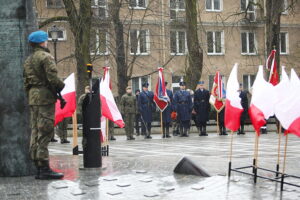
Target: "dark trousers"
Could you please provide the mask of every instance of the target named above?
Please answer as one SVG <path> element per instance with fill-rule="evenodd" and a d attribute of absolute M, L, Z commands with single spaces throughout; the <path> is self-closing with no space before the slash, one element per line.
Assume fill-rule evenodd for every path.
<path fill-rule="evenodd" d="M 139 122 L 140 122 L 140 118 L 141 118 L 140 114 L 136 114 L 135 117 L 135 126 L 136 132 L 139 136 L 140 131 Z"/>
<path fill-rule="evenodd" d="M 201 134 L 203 132 L 207 132 L 206 131 L 207 122 L 205 121 L 198 121 L 198 126 L 200 130 Z"/>
<path fill-rule="evenodd" d="M 163 122 L 163 135 L 168 135 L 169 137 L 169 132 L 170 122 Z"/>
<path fill-rule="evenodd" d="M 142 134 L 147 135 L 149 134 L 150 136 L 151 132 L 151 122 L 147 122 L 149 123 L 146 122 L 144 123 L 142 123 Z M 146 133 L 146 127 L 147 125 L 147 130 L 148 130 Z"/>

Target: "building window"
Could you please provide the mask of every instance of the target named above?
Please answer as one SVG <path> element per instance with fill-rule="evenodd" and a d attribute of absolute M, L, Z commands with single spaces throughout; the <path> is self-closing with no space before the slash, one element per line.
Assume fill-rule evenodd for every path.
<path fill-rule="evenodd" d="M 92 7 L 97 9 L 96 15 L 101 19 L 103 19 L 107 18 L 108 15 L 107 10 L 107 0 L 93 0 L 92 3 Z"/>
<path fill-rule="evenodd" d="M 288 33 L 284 32 L 281 32 L 280 35 L 280 39 L 279 43 L 280 49 L 280 54 L 288 54 Z"/>
<path fill-rule="evenodd" d="M 91 32 L 91 43 L 90 47 L 91 55 L 108 55 L 109 53 L 109 48 L 108 50 L 109 43 L 108 45 L 109 39 L 108 32 L 101 30 L 97 30 L 93 32 Z"/>
<path fill-rule="evenodd" d="M 170 0 L 170 19 L 173 20 L 179 19 L 179 15 L 178 13 L 182 11 L 185 11 L 185 0 Z"/>
<path fill-rule="evenodd" d="M 150 51 L 149 32 L 149 30 L 130 30 L 130 52 L 133 56 L 133 54 L 138 55 L 148 55 Z"/>
<path fill-rule="evenodd" d="M 186 35 L 185 31 L 170 31 L 170 43 L 171 55 L 184 55 L 186 52 Z"/>
<path fill-rule="evenodd" d="M 243 75 L 243 89 L 247 91 L 251 91 L 250 90 L 253 84 L 255 79 L 255 75 Z"/>
<path fill-rule="evenodd" d="M 149 84 L 149 88 L 151 88 L 150 78 L 152 77 L 149 76 L 144 76 L 140 77 L 136 77 L 132 78 L 132 91 L 135 92 L 138 88 L 141 92 L 142 90 L 142 84 L 148 82 Z"/>
<path fill-rule="evenodd" d="M 64 6 L 63 1 L 61 0 L 47 0 L 46 3 L 47 8 L 63 8 Z"/>
<path fill-rule="evenodd" d="M 146 1 L 148 0 L 129 0 L 129 7 L 133 9 L 146 9 L 147 3 Z"/>
<path fill-rule="evenodd" d="M 219 55 L 224 53 L 224 35 L 223 31 L 208 31 L 207 34 L 207 48 L 208 55 Z"/>
<path fill-rule="evenodd" d="M 247 55 L 256 55 L 256 49 L 255 34 L 251 32 L 244 32 L 242 33 L 241 34 L 242 50 L 242 54 Z"/>
<path fill-rule="evenodd" d="M 206 11 L 221 11 L 222 9 L 222 0 L 206 0 Z"/>
<path fill-rule="evenodd" d="M 58 34 L 58 41 L 65 41 L 67 38 L 66 34 L 66 30 L 65 29 L 61 27 L 56 27 L 59 29 Z M 52 41 L 51 31 L 50 33 L 49 29 L 50 31 L 50 26 L 47 31 L 48 33 L 48 40 L 51 41 Z"/>
<path fill-rule="evenodd" d="M 255 12 L 255 0 L 241 0 L 241 10 L 242 12 L 246 12 L 247 13 L 247 17 L 251 22 L 255 21 L 256 17 Z"/>

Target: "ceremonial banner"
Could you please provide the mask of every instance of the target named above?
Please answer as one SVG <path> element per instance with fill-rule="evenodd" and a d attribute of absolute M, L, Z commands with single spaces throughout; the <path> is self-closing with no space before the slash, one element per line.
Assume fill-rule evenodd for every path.
<path fill-rule="evenodd" d="M 238 89 L 239 91 L 239 84 L 237 76 L 237 72 L 238 64 L 235 64 L 230 74 L 227 84 L 226 104 L 225 107 L 225 127 L 231 130 L 232 131 L 236 131 L 239 129 L 240 125 L 240 117 L 243 111 L 243 109 L 241 103 L 241 98 L 240 100 Z"/>
<path fill-rule="evenodd" d="M 163 68 L 158 68 L 158 80 L 157 82 L 155 91 L 154 95 L 154 99 L 153 99 L 157 106 L 160 110 L 162 113 L 168 105 L 168 103 L 170 100 L 167 94 L 165 84 L 163 73 Z"/>
<path fill-rule="evenodd" d="M 213 105 L 217 112 L 219 112 L 224 108 L 225 104 L 224 100 L 226 97 L 225 98 L 225 93 L 224 84 L 220 75 L 219 71 L 217 71 L 215 77 L 214 76 L 214 81 L 210 97 L 209 102 Z"/>
<path fill-rule="evenodd" d="M 64 84 L 65 82 L 65 86 L 64 89 L 60 92 L 64 100 L 65 98 L 66 104 L 65 106 L 62 110 L 60 106 L 60 102 L 58 99 L 55 105 L 55 121 L 54 126 L 56 126 L 59 122 L 63 121 L 63 119 L 68 117 L 72 117 L 72 116 L 76 109 L 76 99 L 75 80 L 75 76 L 73 72 L 72 74 L 65 79 Z"/>
<path fill-rule="evenodd" d="M 270 54 L 267 59 L 266 64 L 267 69 L 270 70 L 269 82 L 274 86 L 278 84 L 279 82 L 279 78 L 277 70 L 277 63 L 275 58 L 276 54 L 276 50 L 272 50 Z"/>

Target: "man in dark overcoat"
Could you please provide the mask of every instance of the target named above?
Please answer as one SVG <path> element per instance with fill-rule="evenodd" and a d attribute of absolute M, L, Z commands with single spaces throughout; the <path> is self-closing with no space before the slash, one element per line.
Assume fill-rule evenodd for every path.
<path fill-rule="evenodd" d="M 171 90 L 167 89 L 166 90 L 167 94 L 169 98 L 168 105 L 165 109 L 162 114 L 163 122 L 163 138 L 169 138 L 171 137 L 169 133 L 169 129 L 171 121 L 171 114 L 173 110 L 172 108 L 173 104 L 172 106 L 173 98 L 173 94 Z M 167 87 L 168 83 L 169 82 L 165 82 L 165 87 Z"/>
<path fill-rule="evenodd" d="M 241 98 L 241 104 L 244 110 L 243 111 L 240 118 L 240 129 L 239 129 L 237 134 L 245 134 L 244 129 L 245 119 L 246 121 L 248 110 L 248 101 L 247 92 L 243 90 L 242 84 L 240 84 L 240 93 L 239 97 Z"/>

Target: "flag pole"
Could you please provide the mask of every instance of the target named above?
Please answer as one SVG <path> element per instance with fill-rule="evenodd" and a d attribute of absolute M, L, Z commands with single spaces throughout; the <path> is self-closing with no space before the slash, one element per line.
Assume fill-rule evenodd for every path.
<path fill-rule="evenodd" d="M 108 142 L 108 137 L 109 129 L 108 131 L 109 127 L 109 121 L 106 117 L 106 135 L 104 143 L 105 146 L 107 146 Z"/>
<path fill-rule="evenodd" d="M 73 133 L 73 155 L 77 155 L 79 154 L 78 143 L 78 131 L 77 126 L 78 128 L 77 124 L 78 126 L 77 121 L 77 114 L 76 110 L 75 110 L 72 116 Z"/>
<path fill-rule="evenodd" d="M 280 154 L 281 140 L 281 131 L 282 127 L 281 126 L 281 122 L 279 125 L 279 129 L 277 130 L 278 132 L 278 155 L 276 169 L 276 177 L 280 176 L 279 175 L 280 161 Z"/>
<path fill-rule="evenodd" d="M 160 111 L 161 127 L 161 133 L 163 136 L 163 127 L 164 129 L 163 124 L 163 118 L 162 111 Z"/>
<path fill-rule="evenodd" d="M 217 117 L 216 115 L 217 121 L 217 134 L 218 132 L 220 136 L 220 133 L 221 135 L 219 125 L 219 121 L 218 110 L 216 113 Z"/>
<path fill-rule="evenodd" d="M 255 147 L 256 145 L 255 154 L 255 158 L 254 173 L 254 183 L 258 182 L 257 181 L 257 173 L 258 159 L 258 153 L 259 139 L 258 133 L 256 131 L 256 143 Z"/>
<path fill-rule="evenodd" d="M 286 164 L 286 159 L 287 149 L 288 139 L 288 135 L 287 133 L 286 137 L 284 151 L 284 157 L 283 166 L 281 180 L 281 191 L 283 191 L 283 188 L 284 176 Z"/>
<path fill-rule="evenodd" d="M 255 145 L 254 149 L 253 162 L 253 174 L 255 171 L 256 160 L 256 156 L 257 142 L 257 132 L 255 132 Z"/>
<path fill-rule="evenodd" d="M 230 149 L 229 164 L 228 174 L 228 178 L 230 178 L 231 174 L 231 170 L 232 160 L 232 156 L 233 142 L 233 132 L 231 129 L 231 136 Z"/>

